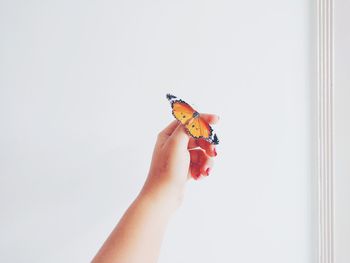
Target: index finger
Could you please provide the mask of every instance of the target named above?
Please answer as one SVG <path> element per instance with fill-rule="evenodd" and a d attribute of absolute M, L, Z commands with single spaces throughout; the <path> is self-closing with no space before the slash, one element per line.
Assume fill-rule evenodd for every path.
<path fill-rule="evenodd" d="M 206 121 L 210 124 L 216 124 L 219 120 L 219 116 L 214 114 L 202 113 L 199 115 Z"/>
<path fill-rule="evenodd" d="M 173 120 L 169 125 L 168 123 L 168 126 L 162 130 L 159 134 L 163 135 L 168 136 L 168 137 L 172 135 L 172 134 L 178 126 L 181 123 L 177 120 Z"/>

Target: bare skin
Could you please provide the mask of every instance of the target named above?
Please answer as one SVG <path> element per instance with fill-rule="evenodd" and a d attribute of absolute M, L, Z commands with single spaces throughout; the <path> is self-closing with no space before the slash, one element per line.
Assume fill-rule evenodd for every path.
<path fill-rule="evenodd" d="M 209 175 L 213 165 L 212 157 L 216 157 L 216 151 L 215 146 L 201 139 L 195 140 L 186 133 L 184 126 L 175 120 L 168 125 L 165 129 L 158 134 L 147 179 L 142 189 L 136 198 L 127 210 L 92 261 L 94 263 L 153 263 L 157 262 L 164 233 L 168 222 L 172 215 L 180 205 L 182 201 L 186 183 L 191 178 L 197 179 Z M 201 114 L 209 123 L 213 124 L 218 121 L 218 116 L 210 114 Z"/>

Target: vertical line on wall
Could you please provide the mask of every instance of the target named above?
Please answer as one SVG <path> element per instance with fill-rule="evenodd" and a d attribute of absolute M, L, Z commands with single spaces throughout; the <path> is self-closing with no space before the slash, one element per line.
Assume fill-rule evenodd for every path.
<path fill-rule="evenodd" d="M 317 0 L 317 123 L 317 164 L 318 188 L 318 263 L 334 263 L 333 227 L 333 74 L 333 0 Z"/>

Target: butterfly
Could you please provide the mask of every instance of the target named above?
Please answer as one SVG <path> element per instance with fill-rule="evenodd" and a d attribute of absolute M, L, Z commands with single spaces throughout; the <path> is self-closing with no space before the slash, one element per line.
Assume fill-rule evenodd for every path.
<path fill-rule="evenodd" d="M 193 109 L 189 104 L 173 95 L 167 93 L 166 98 L 171 102 L 172 112 L 173 116 L 178 120 L 185 126 L 187 131 L 193 138 L 197 139 L 202 138 L 214 145 L 220 144 L 217 135 L 213 131 L 212 127 L 201 117 L 200 113 Z"/>

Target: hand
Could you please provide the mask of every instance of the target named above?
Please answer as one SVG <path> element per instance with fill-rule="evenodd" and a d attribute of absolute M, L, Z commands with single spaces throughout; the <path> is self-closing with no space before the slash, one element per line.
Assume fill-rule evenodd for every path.
<path fill-rule="evenodd" d="M 185 184 L 189 178 L 199 179 L 203 176 L 208 176 L 213 166 L 213 157 L 217 155 L 215 146 L 203 139 L 194 139 L 187 133 L 184 126 L 179 121 L 174 120 L 162 131 L 158 135 L 154 150 L 149 174 L 141 193 L 156 195 L 156 198 L 160 198 L 164 199 L 168 198 L 177 200 L 178 204 L 182 199 Z M 218 116 L 210 114 L 200 114 L 209 124 L 214 124 L 219 120 Z"/>
<path fill-rule="evenodd" d="M 204 140 L 195 140 L 189 136 L 185 130 L 184 126 L 177 121 L 173 121 L 169 126 L 159 133 L 154 150 L 150 170 L 147 179 L 141 192 L 127 210 L 100 250 L 95 257 L 93 262 L 156 262 L 159 254 L 160 246 L 166 227 L 167 223 L 176 207 L 177 208 L 181 201 L 185 184 L 188 179 L 192 177 L 196 179 L 202 176 L 207 176 L 213 164 L 211 157 L 216 156 L 216 151 L 214 146 Z M 218 117 L 214 115 L 205 114 L 201 115 L 212 125 L 218 121 Z"/>

